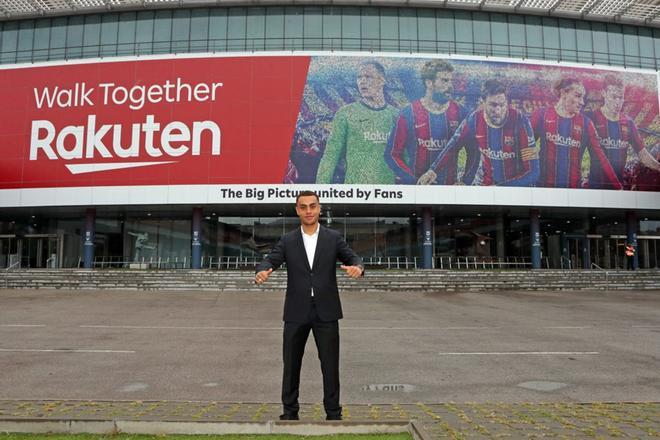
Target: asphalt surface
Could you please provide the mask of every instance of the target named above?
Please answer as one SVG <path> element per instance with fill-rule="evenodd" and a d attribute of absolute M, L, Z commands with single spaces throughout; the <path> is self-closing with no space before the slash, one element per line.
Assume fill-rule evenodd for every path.
<path fill-rule="evenodd" d="M 559 402 L 660 402 L 660 291 L 643 292 L 471 293 L 352 293 L 342 295 L 345 319 L 340 322 L 342 402 L 346 404 L 403 404 Z M 0 290 L 0 399 L 8 400 L 193 401 L 274 403 L 279 401 L 281 370 L 282 294 L 260 293 L 167 292 Z M 304 360 L 301 387 L 301 402 L 312 405 L 322 401 L 320 369 L 311 335 Z"/>

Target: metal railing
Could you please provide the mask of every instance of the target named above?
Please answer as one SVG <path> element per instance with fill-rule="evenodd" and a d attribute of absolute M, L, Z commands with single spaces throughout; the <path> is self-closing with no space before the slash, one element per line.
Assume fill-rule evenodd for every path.
<path fill-rule="evenodd" d="M 19 258 L 18 260 L 8 266 L 4 271 L 5 276 L 4 277 L 4 285 L 5 289 L 8 288 L 8 283 L 9 279 L 8 272 L 15 267 L 21 268 L 21 262 Z"/>
<path fill-rule="evenodd" d="M 253 269 L 262 261 L 261 257 L 226 256 L 225 256 L 221 257 L 206 257 L 207 264 L 205 265 L 204 257 L 202 260 L 202 268 L 217 269 Z"/>
<path fill-rule="evenodd" d="M 433 269 L 456 270 L 519 270 L 532 269 L 531 256 L 510 256 L 506 257 L 486 256 L 434 256 L 433 261 Z M 190 269 L 192 264 L 192 256 L 164 257 L 145 257 L 137 260 L 124 256 L 96 256 L 92 268 L 103 269 Z M 204 256 L 201 260 L 201 269 L 224 270 L 253 270 L 262 260 L 262 256 Z M 379 257 L 363 257 L 364 266 L 373 269 L 422 269 L 422 258 L 418 256 L 381 256 Z M 548 257 L 541 258 L 541 267 L 547 269 L 573 270 L 572 259 L 561 255 L 559 259 Z M 607 272 L 606 269 L 592 262 L 589 269 Z M 77 267 L 82 268 L 84 264 L 82 258 L 78 258 Z M 20 267 L 20 262 L 16 262 L 5 270 L 18 266 Z"/>
<path fill-rule="evenodd" d="M 137 260 L 126 256 L 96 256 L 93 261 L 92 267 L 102 269 L 118 268 L 135 269 L 190 269 L 192 264 L 192 256 L 160 257 L 144 257 Z M 252 269 L 263 259 L 259 257 L 229 256 L 217 257 L 213 256 L 203 256 L 201 259 L 201 268 L 206 269 Z M 83 259 L 79 257 L 77 267 L 79 268 L 83 267 Z"/>
<path fill-rule="evenodd" d="M 7 272 L 15 267 L 21 267 L 21 263 L 20 259 L 17 261 L 16 261 L 10 265 L 6 268 L 5 267 L 5 272 Z"/>
<path fill-rule="evenodd" d="M 113 268 L 140 269 L 181 269 L 190 268 L 190 262 L 191 258 L 189 256 L 177 257 L 144 257 L 137 260 L 124 256 L 96 256 L 92 263 L 92 268 L 107 269 Z M 77 267 L 81 269 L 84 265 L 82 257 L 79 257 Z"/>
<path fill-rule="evenodd" d="M 491 269 L 497 269 L 501 270 L 508 269 L 528 269 L 532 268 L 531 257 L 521 256 L 505 257 L 483 256 L 440 256 L 434 258 L 434 268 L 441 269 L 457 270 L 466 269 L 478 269 L 482 270 Z M 549 268 L 549 262 L 547 258 L 544 258 L 546 267 Z"/>
<path fill-rule="evenodd" d="M 395 256 L 389 256 L 385 257 L 364 257 L 363 260 L 365 267 L 380 269 L 414 269 L 418 268 L 418 263 L 419 257 Z"/>

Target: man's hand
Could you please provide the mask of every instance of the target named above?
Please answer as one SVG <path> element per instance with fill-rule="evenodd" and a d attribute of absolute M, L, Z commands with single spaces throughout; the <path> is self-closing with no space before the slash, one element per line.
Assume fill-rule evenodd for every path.
<path fill-rule="evenodd" d="M 255 277 L 255 284 L 259 284 L 258 285 L 262 284 L 268 279 L 269 275 L 274 271 L 271 267 L 270 269 L 258 272 Z"/>
<path fill-rule="evenodd" d="M 429 170 L 421 176 L 417 181 L 417 185 L 429 185 L 436 181 L 437 175 L 433 170 Z"/>
<path fill-rule="evenodd" d="M 363 272 L 363 268 L 360 266 L 349 266 L 341 265 L 340 268 L 343 269 L 350 278 L 357 278 L 361 276 Z"/>

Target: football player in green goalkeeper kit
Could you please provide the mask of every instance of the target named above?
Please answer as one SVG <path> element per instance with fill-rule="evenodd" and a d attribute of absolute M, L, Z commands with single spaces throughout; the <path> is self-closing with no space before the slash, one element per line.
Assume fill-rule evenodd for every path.
<path fill-rule="evenodd" d="M 384 94 L 386 79 L 385 70 L 379 62 L 370 60 L 362 62 L 358 67 L 357 86 L 360 96 L 360 100 L 346 105 L 336 112 L 324 152 L 317 171 L 316 183 L 322 184 L 337 183 L 332 181 L 338 164 L 342 158 L 346 158 L 345 178 L 342 183 L 351 184 L 395 184 L 395 175 L 384 160 L 384 153 L 389 134 L 399 113 L 397 109 L 386 102 Z"/>

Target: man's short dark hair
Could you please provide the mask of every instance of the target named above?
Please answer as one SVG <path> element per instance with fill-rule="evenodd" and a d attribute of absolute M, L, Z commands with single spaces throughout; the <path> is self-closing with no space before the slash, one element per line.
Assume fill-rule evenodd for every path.
<path fill-rule="evenodd" d="M 561 92 L 566 90 L 572 86 L 576 84 L 582 86 L 583 86 L 582 81 L 575 77 L 565 77 L 555 83 L 553 89 L 558 97 L 561 93 Z"/>
<path fill-rule="evenodd" d="M 606 90 L 610 86 L 623 89 L 625 88 L 623 79 L 622 78 L 613 74 L 607 74 L 604 79 L 604 85 L 603 89 Z"/>
<path fill-rule="evenodd" d="M 500 80 L 496 79 L 489 79 L 482 84 L 481 91 L 481 97 L 485 100 L 489 96 L 493 96 L 501 94 L 508 96 L 507 89 L 506 85 Z"/>
<path fill-rule="evenodd" d="M 369 66 L 373 66 L 381 75 L 384 79 L 386 76 L 385 69 L 382 64 L 375 60 L 364 60 L 366 61 L 362 61 L 359 65 L 359 68 Z"/>
<path fill-rule="evenodd" d="M 445 72 L 452 73 L 454 70 L 453 66 L 448 62 L 444 60 L 431 60 L 424 64 L 421 70 L 421 77 L 424 82 L 427 80 L 435 81 L 438 72 Z"/>
<path fill-rule="evenodd" d="M 297 205 L 300 198 L 300 197 L 309 196 L 315 196 L 318 202 L 320 203 L 320 200 L 318 195 L 315 191 L 309 190 L 303 190 L 297 195 L 296 200 L 296 205 Z"/>

